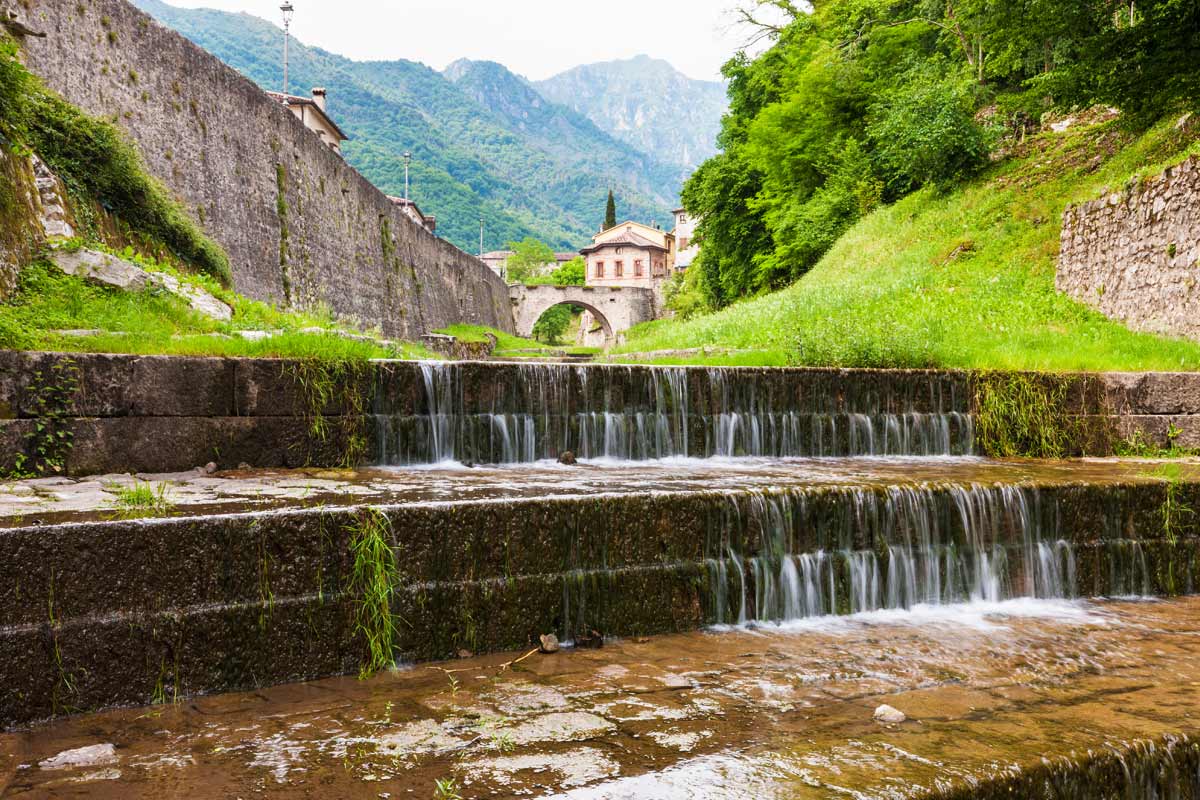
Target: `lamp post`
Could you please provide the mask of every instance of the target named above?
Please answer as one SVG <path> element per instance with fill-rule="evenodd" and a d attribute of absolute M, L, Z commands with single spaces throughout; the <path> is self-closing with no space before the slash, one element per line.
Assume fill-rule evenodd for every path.
<path fill-rule="evenodd" d="M 411 159 L 411 153 L 405 152 L 403 156 L 405 164 L 405 191 L 404 198 L 407 204 L 409 200 L 409 167 Z"/>
<path fill-rule="evenodd" d="M 284 45 L 283 76 L 283 93 L 286 97 L 289 93 L 288 64 L 288 53 L 290 33 L 290 23 L 294 14 L 294 7 L 289 0 L 285 0 L 280 7 L 284 25 L 285 38 Z"/>
<path fill-rule="evenodd" d="M 479 222 L 480 222 L 480 231 L 479 252 L 481 259 L 484 253 L 484 218 L 481 214 Z"/>

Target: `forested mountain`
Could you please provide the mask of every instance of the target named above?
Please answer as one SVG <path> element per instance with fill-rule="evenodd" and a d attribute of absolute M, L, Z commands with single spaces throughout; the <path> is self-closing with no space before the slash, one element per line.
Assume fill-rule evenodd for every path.
<path fill-rule="evenodd" d="M 722 83 L 696 80 L 683 75 L 667 62 L 642 55 L 629 59 L 580 66 L 534 84 L 540 94 L 550 100 L 567 106 L 591 119 L 600 129 L 663 161 L 692 169 L 715 153 L 721 117 L 727 107 L 725 88 Z"/>
<path fill-rule="evenodd" d="M 462 86 L 436 71 L 413 61 L 359 62 L 293 41 L 290 58 L 291 92 L 301 94 L 318 85 L 329 89 L 329 112 L 352 139 L 342 147 L 347 160 L 387 194 L 400 195 L 404 190 L 403 152 L 412 152 L 411 195 L 424 212 L 438 216 L 438 233 L 471 253 L 478 249 L 479 217 L 486 220 L 485 249 L 495 249 L 532 235 L 561 250 L 581 246 L 600 225 L 609 186 L 615 186 L 623 217 L 667 223 L 685 172 L 677 166 L 666 166 L 607 135 L 571 110 L 555 106 L 529 91 L 528 84 L 502 69 L 465 67 L 457 74 Z M 133 0 L 140 8 L 200 45 L 262 86 L 276 91 L 282 84 L 281 29 L 258 17 L 209 10 L 176 8 L 157 0 Z M 483 88 L 502 85 L 518 95 L 504 100 Z"/>

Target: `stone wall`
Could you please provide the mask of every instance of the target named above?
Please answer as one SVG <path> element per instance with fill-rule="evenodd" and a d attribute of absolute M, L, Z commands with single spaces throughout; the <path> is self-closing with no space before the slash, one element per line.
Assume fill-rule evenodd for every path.
<path fill-rule="evenodd" d="M 455 321 L 483 324 L 513 330 L 506 285 L 478 260 L 417 226 L 283 107 L 268 99 L 255 84 L 173 31 L 168 30 L 123 0 L 32 0 L 28 4 L 30 25 L 49 34 L 45 39 L 28 38 L 23 44 L 25 62 L 48 86 L 93 115 L 114 120 L 135 140 L 149 169 L 186 203 L 208 233 L 229 252 L 237 290 L 254 298 L 303 306 L 326 303 L 341 315 L 381 327 L 388 336 L 412 339 Z"/>
<path fill-rule="evenodd" d="M 1200 339 L 1200 159 L 1194 156 L 1154 178 L 1134 184 L 1094 201 L 1068 208 L 1064 215 L 1056 284 L 1059 290 L 1136 330 Z"/>

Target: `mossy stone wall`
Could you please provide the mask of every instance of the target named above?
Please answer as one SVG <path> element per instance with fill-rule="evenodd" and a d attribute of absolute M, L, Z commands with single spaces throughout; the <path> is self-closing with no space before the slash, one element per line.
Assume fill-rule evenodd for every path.
<path fill-rule="evenodd" d="M 449 324 L 465 322 L 513 330 L 507 287 L 483 263 L 416 225 L 291 114 L 245 77 L 123 0 L 29 0 L 26 16 L 47 38 L 23 40 L 25 64 L 64 99 L 95 116 L 112 120 L 132 137 L 150 172 L 180 197 L 205 230 L 229 254 L 236 288 L 252 298 L 301 307 L 324 303 L 343 316 L 381 327 L 388 336 L 412 339 Z"/>

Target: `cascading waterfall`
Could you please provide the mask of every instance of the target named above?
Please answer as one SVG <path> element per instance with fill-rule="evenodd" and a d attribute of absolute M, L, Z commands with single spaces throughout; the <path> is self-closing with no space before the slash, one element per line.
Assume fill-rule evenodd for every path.
<path fill-rule="evenodd" d="M 775 622 L 814 617 L 977 601 L 996 602 L 1017 597 L 1068 599 L 1077 595 L 1076 551 L 1071 544 L 1055 537 L 1043 519 L 1037 490 L 1010 486 L 952 486 L 925 488 L 900 487 L 833 491 L 797 491 L 728 498 L 735 507 L 709 547 L 712 554 L 706 562 L 706 604 L 711 623 L 726 624 L 751 620 Z M 1147 582 L 1144 558 L 1139 570 L 1136 545 L 1109 584 L 1119 592 L 1131 583 Z"/>
<path fill-rule="evenodd" d="M 486 387 L 470 386 L 470 375 L 461 363 L 422 363 L 421 392 L 412 409 L 398 414 L 383 406 L 375 409 L 378 460 L 386 465 L 450 462 L 519 463 L 555 458 L 567 450 L 582 458 L 638 461 L 674 457 L 776 457 L 906 455 L 930 456 L 967 455 L 973 452 L 974 426 L 961 397 L 943 397 L 932 383 L 918 404 L 909 398 L 883 398 L 871 393 L 849 398 L 836 397 L 841 387 L 802 395 L 796 385 L 751 369 L 731 377 L 729 370 L 540 364 L 499 366 Z"/>

